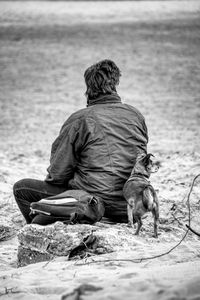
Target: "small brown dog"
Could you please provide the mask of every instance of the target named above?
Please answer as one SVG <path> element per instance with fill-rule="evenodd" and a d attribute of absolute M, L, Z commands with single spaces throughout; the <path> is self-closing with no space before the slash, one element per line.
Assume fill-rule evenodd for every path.
<path fill-rule="evenodd" d="M 158 229 L 159 215 L 159 204 L 158 200 L 157 195 L 149 180 L 150 174 L 156 172 L 159 167 L 159 163 L 154 163 L 151 159 L 152 154 L 146 154 L 148 155 L 142 154 L 144 155 L 139 156 L 129 178 L 126 182 L 123 189 L 123 194 L 127 202 L 127 210 L 128 216 L 129 226 L 134 227 L 133 222 L 138 224 L 135 234 L 138 235 L 142 225 L 142 221 L 141 219 L 144 214 L 151 211 L 154 219 L 154 237 L 158 237 L 157 227 Z"/>

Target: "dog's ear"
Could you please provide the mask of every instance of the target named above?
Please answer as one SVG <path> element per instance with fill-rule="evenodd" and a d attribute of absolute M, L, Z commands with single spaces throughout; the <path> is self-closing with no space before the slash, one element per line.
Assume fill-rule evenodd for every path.
<path fill-rule="evenodd" d="M 152 156 L 152 157 L 156 157 L 151 153 L 147 153 L 149 154 L 145 155 L 149 158 L 148 159 Z"/>
<path fill-rule="evenodd" d="M 147 166 L 149 163 L 149 159 L 150 161 L 151 156 L 154 157 L 154 155 L 150 153 L 148 153 L 142 160 L 142 164 L 143 162 L 144 166 Z"/>

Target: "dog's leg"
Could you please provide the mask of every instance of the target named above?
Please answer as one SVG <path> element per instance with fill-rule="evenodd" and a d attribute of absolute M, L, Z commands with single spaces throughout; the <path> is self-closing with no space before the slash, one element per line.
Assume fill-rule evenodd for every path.
<path fill-rule="evenodd" d="M 128 203 L 127 207 L 128 221 L 128 226 L 133 228 L 134 227 L 133 223 L 133 219 L 132 208 Z"/>
<path fill-rule="evenodd" d="M 127 207 L 128 222 L 128 226 L 133 228 L 134 227 L 133 222 L 133 210 L 134 200 L 135 199 L 131 198 L 126 202 L 128 202 Z"/>
<path fill-rule="evenodd" d="M 149 189 L 151 191 L 153 198 L 152 214 L 154 219 L 154 232 L 153 237 L 157 238 L 158 236 L 158 231 L 159 215 L 159 203 L 157 195 L 153 187 L 150 184 Z"/>
<path fill-rule="evenodd" d="M 153 237 L 157 238 L 158 236 L 158 220 L 155 216 L 154 214 L 154 232 Z"/>
<path fill-rule="evenodd" d="M 158 202 L 155 202 L 154 205 L 152 212 L 154 219 L 154 233 L 153 237 L 157 238 L 158 236 L 158 231 L 159 215 L 159 209 Z"/>
<path fill-rule="evenodd" d="M 135 232 L 135 235 L 139 235 L 140 230 L 142 226 L 142 222 L 141 217 L 134 216 L 135 219 L 137 223 L 137 228 Z"/>

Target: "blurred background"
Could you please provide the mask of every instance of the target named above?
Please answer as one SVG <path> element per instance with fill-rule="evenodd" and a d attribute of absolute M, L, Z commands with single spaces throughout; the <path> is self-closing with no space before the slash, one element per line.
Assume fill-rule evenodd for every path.
<path fill-rule="evenodd" d="M 86 106 L 85 89 L 83 75 L 86 68 L 97 61 L 107 58 L 114 60 L 122 72 L 121 80 L 118 91 L 123 101 L 137 107 L 145 117 L 149 132 L 149 151 L 160 157 L 169 158 L 168 163 L 173 165 L 174 170 L 171 174 L 179 169 L 183 176 L 188 176 L 188 168 L 192 176 L 191 166 L 199 167 L 200 131 L 200 1 L 191 1 L 91 1 L 87 2 L 81 1 L 68 2 L 56 1 L 0 1 L 0 161 L 2 170 L 1 179 L 2 189 L 7 190 L 7 183 L 11 184 L 22 177 L 44 178 L 49 162 L 50 148 L 63 123 L 71 113 Z M 169 161 L 173 154 L 173 163 Z"/>
<path fill-rule="evenodd" d="M 166 249 L 180 239 L 185 231 L 185 225 L 188 221 L 188 207 L 187 198 L 194 176 L 200 173 L 200 1 L 187 0 L 171 1 L 73 1 L 0 1 L 0 224 L 8 225 L 16 230 L 24 225 L 24 221 L 14 200 L 12 189 L 14 182 L 26 177 L 44 180 L 49 162 L 51 146 L 63 123 L 71 113 L 86 106 L 85 87 L 83 75 L 86 68 L 97 61 L 108 58 L 114 60 L 123 73 L 118 90 L 123 102 L 133 105 L 142 112 L 145 117 L 149 133 L 149 142 L 148 151 L 154 154 L 161 164 L 159 171 L 151 176 L 151 183 L 157 191 L 160 203 L 160 214 L 162 222 L 166 225 L 166 234 L 163 228 L 157 245 Z M 200 233 L 200 207 L 199 178 L 196 182 L 190 197 L 191 209 L 191 226 Z M 198 247 L 194 237 L 194 243 L 187 247 L 183 245 L 181 252 L 171 258 L 174 264 L 193 260 Z M 16 254 L 16 236 L 12 247 L 1 247 L 0 252 L 1 269 L 6 269 Z M 144 221 L 151 226 L 144 227 L 151 232 L 152 220 L 150 216 Z"/>

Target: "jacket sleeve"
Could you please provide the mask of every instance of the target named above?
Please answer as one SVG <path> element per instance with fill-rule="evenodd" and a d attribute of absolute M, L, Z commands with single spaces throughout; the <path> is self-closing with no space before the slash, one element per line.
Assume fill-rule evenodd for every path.
<path fill-rule="evenodd" d="M 59 135 L 56 139 L 52 145 L 50 161 L 50 165 L 47 170 L 48 174 L 45 180 L 47 182 L 58 185 L 67 185 L 68 181 L 73 177 L 74 171 L 76 167 L 77 159 L 76 154 L 78 150 L 78 145 L 77 141 L 80 135 L 80 119 L 71 120 L 70 117 L 64 124 L 61 130 Z"/>
<path fill-rule="evenodd" d="M 148 134 L 148 130 L 146 125 L 145 118 L 143 121 L 143 125 L 144 135 L 146 139 L 146 140 L 148 144 L 149 139 Z"/>

